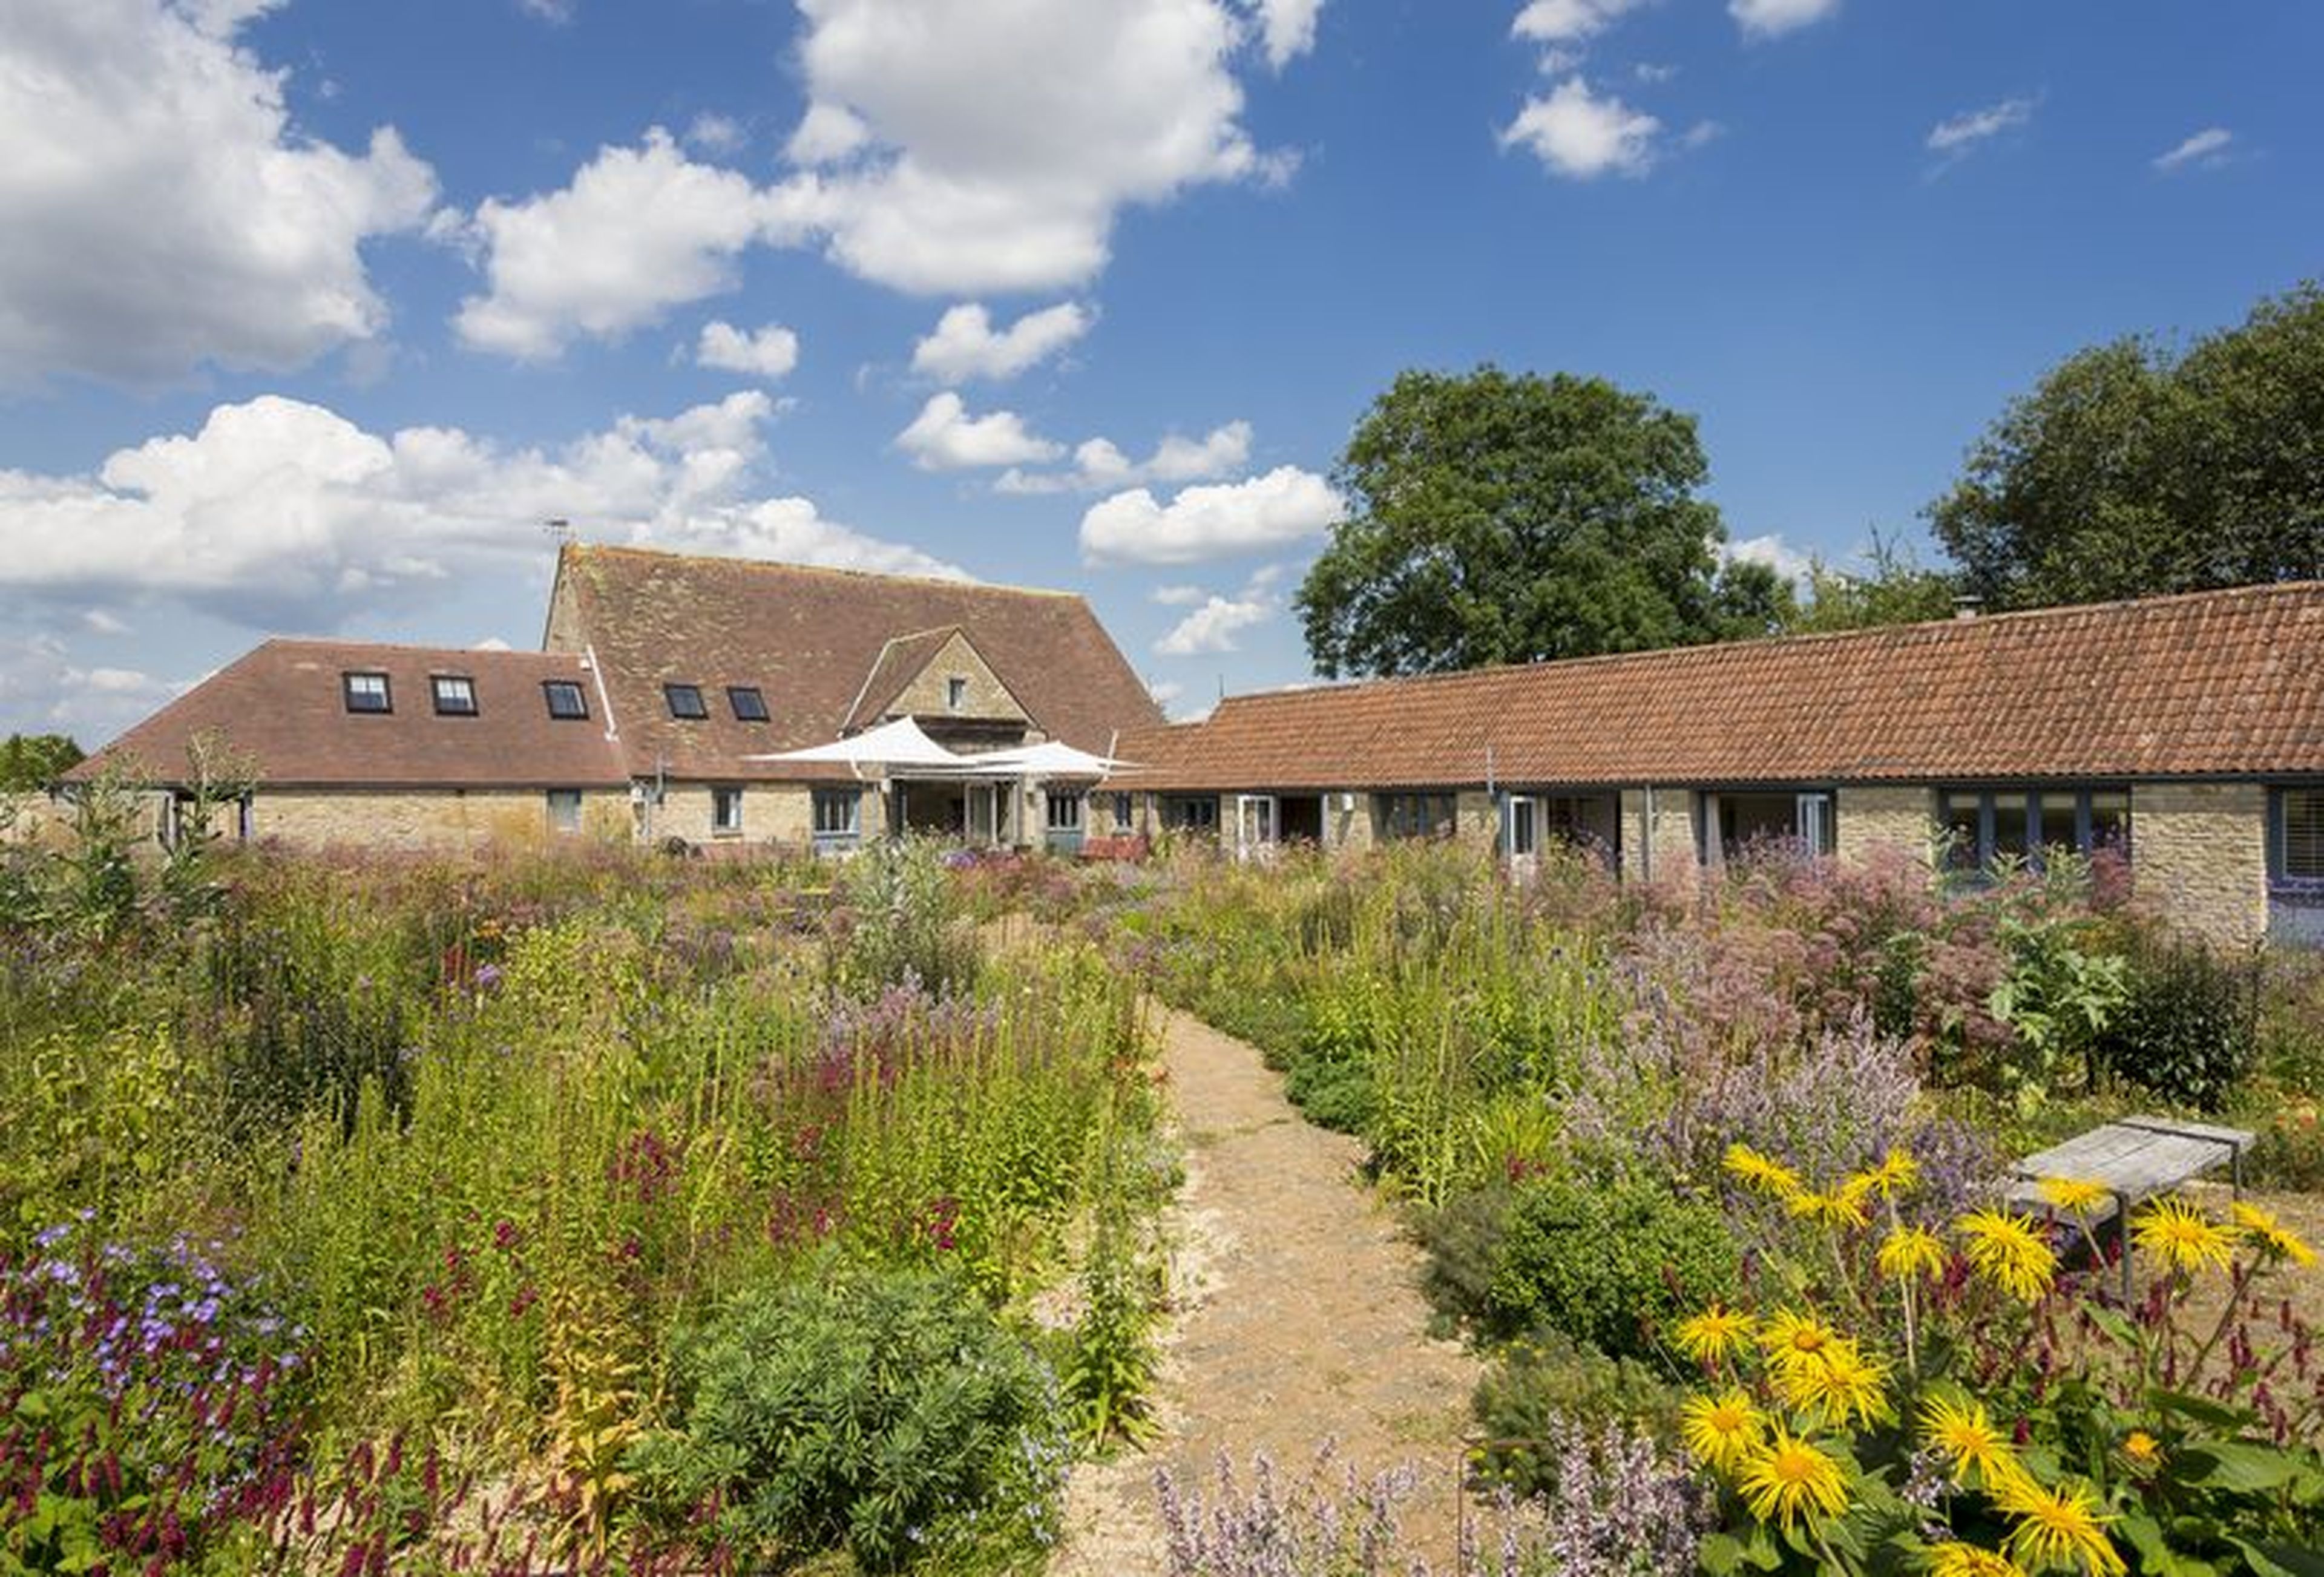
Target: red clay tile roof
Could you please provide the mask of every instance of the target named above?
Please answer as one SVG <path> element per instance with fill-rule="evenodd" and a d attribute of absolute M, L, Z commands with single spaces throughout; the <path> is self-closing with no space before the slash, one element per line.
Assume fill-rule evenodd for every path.
<path fill-rule="evenodd" d="M 1117 753 L 1145 769 L 1118 777 L 1118 786 L 1198 790 L 1370 788 L 1500 782 L 1553 785 L 1819 783 L 2324 774 L 2324 583 L 2308 582 L 1926 623 L 1840 634 L 1743 642 L 1231 697 L 1205 723 L 1125 734 Z"/>
<path fill-rule="evenodd" d="M 867 683 L 894 638 L 964 632 L 999 678 L 1047 735 L 1102 753 L 1118 731 L 1157 724 L 1160 714 L 1142 683 L 1081 596 L 1068 594 L 572 543 L 559 556 L 558 584 L 576 603 L 570 639 L 592 645 L 613 692 L 622 744 L 633 772 L 643 778 L 660 768 L 678 779 L 796 780 L 847 774 L 741 758 L 822 743 L 839 737 Z M 711 716 L 688 724 L 670 718 L 660 688 L 666 681 L 700 684 Z M 760 686 L 772 717 L 764 724 L 736 722 L 723 693 L 727 685 Z"/>
<path fill-rule="evenodd" d="M 109 761 L 133 764 L 157 782 L 176 781 L 185 772 L 187 743 L 199 732 L 215 731 L 260 770 L 262 785 L 278 787 L 588 788 L 622 786 L 628 780 L 617 748 L 605 738 L 605 720 L 593 677 L 576 656 L 512 651 L 429 648 L 277 638 L 263 643 L 114 741 L 67 777 L 84 780 Z M 346 711 L 341 677 L 351 670 L 388 675 L 392 712 L 359 715 Z M 437 715 L 429 679 L 438 674 L 470 677 L 478 710 L 472 717 Z M 552 720 L 541 686 L 550 678 L 580 683 L 590 712 L 587 720 Z"/>

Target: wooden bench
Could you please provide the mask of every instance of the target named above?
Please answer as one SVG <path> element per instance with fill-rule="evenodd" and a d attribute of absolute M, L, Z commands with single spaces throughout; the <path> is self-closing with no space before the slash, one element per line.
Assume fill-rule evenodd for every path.
<path fill-rule="evenodd" d="M 2230 1167 L 2233 1190 L 2240 1196 L 2244 1155 L 2256 1137 L 2251 1131 L 2151 1116 L 2133 1116 L 2107 1123 L 2019 1161 L 2012 1170 L 2015 1180 L 2005 1195 L 2011 1205 L 2055 1218 L 2063 1213 L 2042 1196 L 2039 1185 L 2043 1179 L 2060 1178 L 2095 1183 L 2108 1190 L 2108 1204 L 2074 1217 L 2093 1229 L 2109 1219 L 2120 1222 L 2122 1294 L 2126 1304 L 2133 1290 L 2132 1240 L 2127 1229 L 2129 1213 L 2141 1200 L 2170 1191 L 2223 1163 Z"/>

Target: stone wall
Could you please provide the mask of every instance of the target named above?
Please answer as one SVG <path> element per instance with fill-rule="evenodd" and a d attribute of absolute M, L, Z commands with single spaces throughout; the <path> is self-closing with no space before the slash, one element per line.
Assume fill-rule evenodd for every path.
<path fill-rule="evenodd" d="M 1692 884 L 1700 875 L 1701 859 L 1695 831 L 1695 795 L 1692 791 L 1667 788 L 1622 789 L 1619 796 L 1620 873 L 1625 881 L 1649 881 Z"/>
<path fill-rule="evenodd" d="M 813 790 L 805 784 L 753 782 L 742 785 L 742 822 L 740 833 L 716 833 L 712 827 L 712 788 L 706 783 L 674 782 L 668 784 L 663 802 L 652 807 L 649 834 L 656 844 L 674 836 L 700 846 L 780 844 L 804 850 L 813 843 Z M 869 784 L 862 786 L 858 825 L 865 841 L 884 836 L 889 821 L 886 796 Z"/>
<path fill-rule="evenodd" d="M 1863 862 L 1877 849 L 1894 849 L 1924 863 L 1930 860 L 1935 807 L 1933 791 L 1924 787 L 1845 787 L 1838 789 L 1835 806 L 1835 852 L 1840 859 L 1851 862 Z"/>
<path fill-rule="evenodd" d="M 545 790 L 280 790 L 262 788 L 253 797 L 252 835 L 305 847 L 346 844 L 403 851 L 474 849 L 489 844 L 543 846 L 560 835 L 551 832 Z M 606 789 L 584 792 L 581 835 L 620 841 L 631 836 L 631 814 L 625 791 Z M 233 812 L 222 812 L 221 826 L 231 836 Z"/>
<path fill-rule="evenodd" d="M 1028 715 L 968 641 L 956 632 L 885 708 L 885 715 L 936 718 L 950 715 L 982 720 L 998 719 L 1029 722 Z M 965 681 L 964 700 L 956 709 L 949 705 L 949 681 L 955 677 Z"/>
<path fill-rule="evenodd" d="M 2179 784 L 2135 784 L 2132 790 L 2132 878 L 2140 901 L 2169 924 L 2232 947 L 2248 945 L 2264 934 L 2268 919 L 2265 788 L 2258 783 Z"/>

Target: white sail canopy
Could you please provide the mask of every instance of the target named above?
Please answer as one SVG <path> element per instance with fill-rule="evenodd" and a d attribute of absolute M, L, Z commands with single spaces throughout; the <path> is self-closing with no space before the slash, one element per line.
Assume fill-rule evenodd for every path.
<path fill-rule="evenodd" d="M 757 762 L 835 763 L 856 768 L 958 769 L 968 766 L 973 758 L 962 757 L 929 737 L 911 717 L 903 717 L 825 744 L 778 752 L 743 756 L 742 761 Z"/>
<path fill-rule="evenodd" d="M 1092 753 L 1059 741 L 1049 741 L 1037 744 L 963 758 L 970 775 L 982 777 L 1101 778 L 1130 763 Z"/>

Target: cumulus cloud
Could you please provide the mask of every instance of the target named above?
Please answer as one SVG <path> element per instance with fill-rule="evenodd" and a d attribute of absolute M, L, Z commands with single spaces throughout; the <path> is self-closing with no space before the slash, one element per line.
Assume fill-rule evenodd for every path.
<path fill-rule="evenodd" d="M 1729 0 L 1728 10 L 1748 37 L 1760 39 L 1777 37 L 1822 21 L 1838 13 L 1841 0 Z"/>
<path fill-rule="evenodd" d="M 0 715 L 12 729 L 58 730 L 74 733 L 86 746 L 115 735 L 187 689 L 193 681 L 163 678 L 139 669 L 78 662 L 66 644 L 49 632 L 0 634 Z"/>
<path fill-rule="evenodd" d="M 294 133 L 283 106 L 282 78 L 235 43 L 235 30 L 269 6 L 245 0 L 170 6 L 158 0 L 73 0 L 72 5 L 9 5 L 0 38 L 0 201 L 7 238 L 0 246 L 0 384 L 28 385 L 61 373 L 144 386 L 183 377 L 202 365 L 284 370 L 382 333 L 389 318 L 359 254 L 365 241 L 420 226 L 436 201 L 434 172 L 385 127 L 355 153 Z"/>
<path fill-rule="evenodd" d="M 1243 469 L 1249 459 L 1252 429 L 1247 421 L 1238 420 L 1221 425 L 1198 440 L 1173 433 L 1164 437 L 1146 460 L 1133 461 L 1117 445 L 1101 436 L 1076 447 L 1073 468 L 1056 472 L 1028 472 L 1014 466 L 995 482 L 997 490 L 1023 495 L 1124 488 L 1149 481 L 1177 483 L 1224 476 Z"/>
<path fill-rule="evenodd" d="M 1599 35 L 1628 13 L 1641 7 L 1647 0 L 1531 0 L 1521 10 L 1511 28 L 1514 36 L 1550 45 L 1570 46 L 1582 44 Z"/>
<path fill-rule="evenodd" d="M 1561 83 L 1546 97 L 1530 97 L 1514 122 L 1500 134 L 1503 146 L 1522 145 L 1534 152 L 1553 173 L 1576 180 L 1590 180 L 1609 174 L 1635 176 L 1646 172 L 1655 160 L 1661 124 L 1655 116 L 1632 108 L 1612 95 L 1596 95 L 1578 75 Z"/>
<path fill-rule="evenodd" d="M 1924 145 L 1932 152 L 1959 158 L 1991 138 L 2031 124 L 2037 102 L 2028 96 L 2006 99 L 1990 106 L 1960 113 L 1939 123 L 1928 133 Z"/>
<path fill-rule="evenodd" d="M 1169 606 L 1191 606 L 1204 602 L 1207 595 L 1201 586 L 1188 585 L 1167 585 L 1152 589 L 1148 599 L 1159 605 Z"/>
<path fill-rule="evenodd" d="M 1093 323 L 1095 315 L 1076 302 L 1066 302 L 1023 315 L 1005 329 L 995 329 L 986 307 L 977 303 L 958 304 L 945 311 L 932 333 L 916 342 L 911 365 L 915 372 L 954 386 L 975 378 L 1002 380 L 1018 375 L 1081 338 Z"/>
<path fill-rule="evenodd" d="M 1722 544 L 1720 552 L 1725 560 L 1765 564 L 1784 580 L 1795 584 L 1806 582 L 1816 562 L 1812 554 L 1791 546 L 1779 533 L 1766 533 Z"/>
<path fill-rule="evenodd" d="M 2198 131 L 2152 161 L 2153 168 L 2161 173 L 2172 173 L 2189 167 L 2209 168 L 2226 162 L 2235 134 L 2227 128 L 2213 126 Z"/>
<path fill-rule="evenodd" d="M 483 252 L 487 292 L 465 300 L 455 321 L 468 345 L 524 359 L 553 357 L 576 335 L 612 338 L 659 318 L 669 308 L 730 290 L 735 281 L 735 261 L 743 249 L 768 232 L 770 205 L 743 174 L 689 159 L 666 130 L 654 126 L 639 147 L 603 147 L 564 189 L 511 203 L 488 198 L 467 227 Z"/>
<path fill-rule="evenodd" d="M 1259 23 L 1262 46 L 1270 69 L 1279 72 L 1293 60 L 1312 51 L 1323 0 L 1254 0 Z"/>
<path fill-rule="evenodd" d="M 1281 168 L 1259 154 L 1239 123 L 1243 97 L 1228 64 L 1244 32 L 1240 17 L 1219 0 L 1018 0 L 997 15 L 991 7 L 929 6 L 916 0 L 800 0 L 807 25 L 799 53 L 811 105 L 790 144 L 793 159 L 808 166 L 779 190 L 783 217 L 820 237 L 835 262 L 863 278 L 917 293 L 1055 289 L 1085 282 L 1105 265 L 1115 217 L 1126 205 L 1159 203 L 1200 184 L 1262 179 Z"/>
<path fill-rule="evenodd" d="M 750 135 L 743 124 L 733 117 L 714 112 L 702 112 L 690 123 L 684 138 L 689 145 L 712 154 L 732 155 L 748 144 Z"/>
<path fill-rule="evenodd" d="M 922 470 L 943 470 L 994 467 L 1049 461 L 1063 454 L 1062 446 L 1036 436 L 1016 412 L 1001 410 L 979 417 L 970 415 L 959 395 L 948 391 L 935 394 L 895 441 Z"/>
<path fill-rule="evenodd" d="M 744 374 L 771 381 L 785 377 L 797 364 L 799 345 L 798 334 L 785 327 L 770 323 L 754 331 L 742 329 L 719 319 L 705 324 L 698 337 L 696 359 L 703 366 Z"/>
<path fill-rule="evenodd" d="M 1078 535 L 1084 562 L 1093 565 L 1177 565 L 1275 549 L 1321 535 L 1344 514 L 1344 503 L 1323 477 L 1287 465 L 1239 483 L 1186 487 L 1166 506 L 1143 486 L 1120 493 L 1095 503 L 1084 514 Z"/>
<path fill-rule="evenodd" d="M 1158 655 L 1182 657 L 1231 652 L 1238 650 L 1236 637 L 1240 632 L 1270 619 L 1275 610 L 1273 603 L 1259 597 L 1230 599 L 1212 595 L 1155 642 L 1154 650 Z"/>
<path fill-rule="evenodd" d="M 357 611 L 389 605 L 458 574 L 536 558 L 543 519 L 569 517 L 589 532 L 631 541 L 873 569 L 959 574 L 930 556 L 824 519 L 808 499 L 763 496 L 756 487 L 773 400 L 758 390 L 664 417 L 629 416 L 556 448 L 508 448 L 456 428 L 418 427 L 373 434 L 327 408 L 274 395 L 215 408 L 198 432 L 158 438 L 110 455 L 93 477 L 0 470 L 0 594 L 69 604 L 170 600 L 256 628 L 335 628 Z"/>

